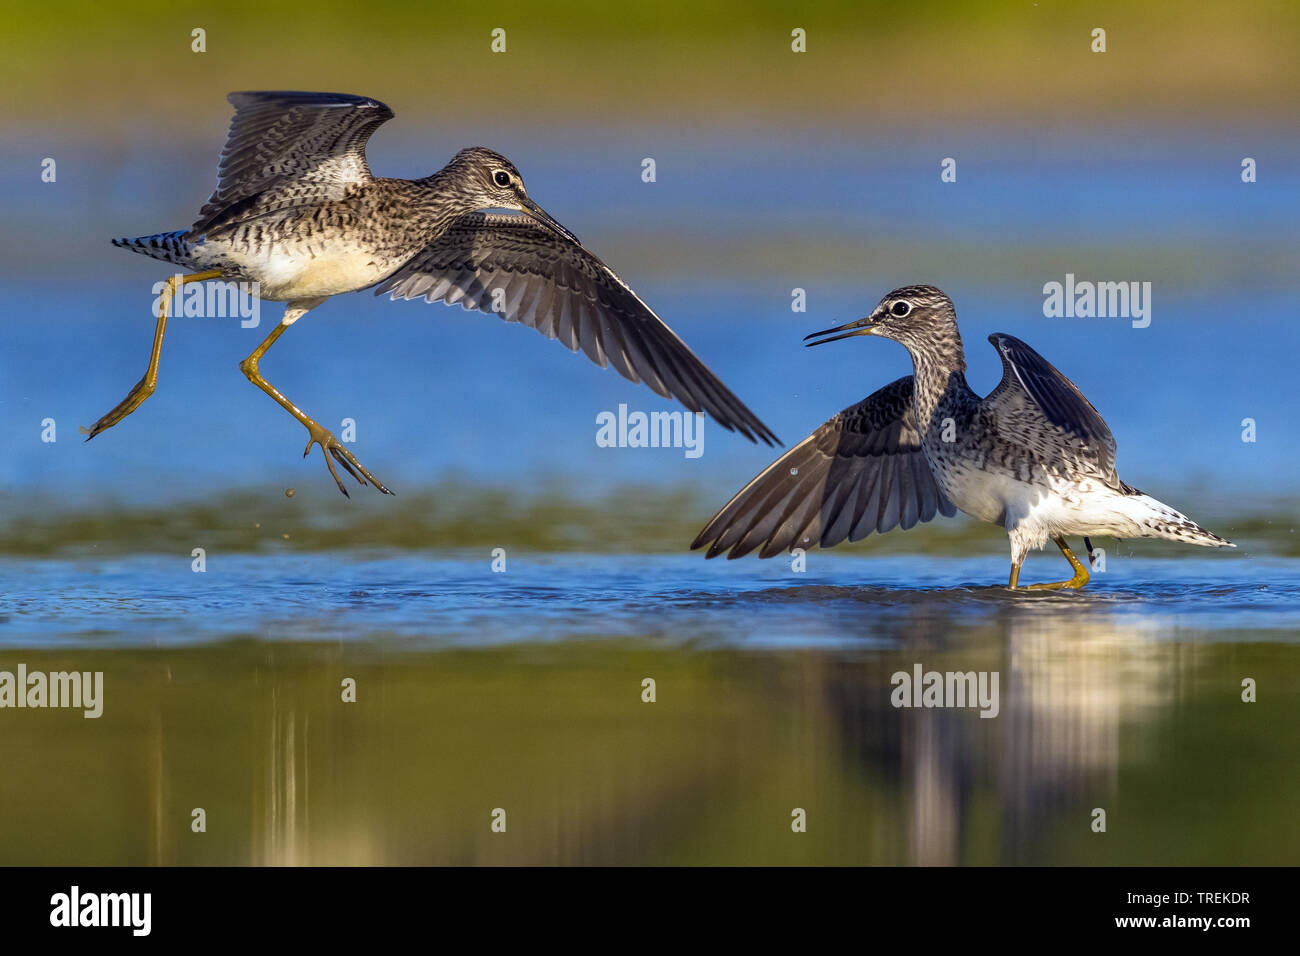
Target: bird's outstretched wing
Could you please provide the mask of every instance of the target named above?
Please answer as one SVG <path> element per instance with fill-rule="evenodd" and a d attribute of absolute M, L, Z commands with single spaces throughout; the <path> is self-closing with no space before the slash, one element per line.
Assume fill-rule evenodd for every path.
<path fill-rule="evenodd" d="M 1008 334 L 994 333 L 988 339 L 997 350 L 1003 366 L 1003 378 L 985 400 L 985 405 L 996 415 L 1000 430 L 1015 435 L 1017 444 L 1037 452 L 1049 454 L 1052 448 L 1067 452 L 1073 461 L 1092 464 L 1101 478 L 1115 482 L 1116 443 L 1112 433 L 1098 412 L 1074 384 L 1026 343 Z"/>
<path fill-rule="evenodd" d="M 366 142 L 376 129 L 395 114 L 386 105 L 374 99 L 346 94 L 282 91 L 232 92 L 227 98 L 236 109 L 220 159 L 217 186 L 191 230 L 192 236 L 211 231 L 252 214 L 295 205 L 297 199 L 312 203 L 341 199 L 347 186 L 372 179 L 365 155 Z"/>
<path fill-rule="evenodd" d="M 596 365 L 613 367 L 628 380 L 645 383 L 661 396 L 674 397 L 693 412 L 706 411 L 717 423 L 754 441 L 780 445 L 779 440 L 627 285 L 595 255 L 523 215 L 472 213 L 458 218 L 451 227 L 376 288 L 375 295 L 389 293 L 393 299 L 425 298 L 501 316 L 505 321 L 522 323 L 576 351 L 581 348 Z"/>
<path fill-rule="evenodd" d="M 709 543 L 708 558 L 729 550 L 728 558 L 738 558 L 761 546 L 759 556 L 765 558 L 796 547 L 830 547 L 844 540 L 857 541 L 874 531 L 885 532 L 896 526 L 906 529 L 939 513 L 952 517 L 957 511 L 938 486 L 923 452 L 914 409 L 912 376 L 906 376 L 880 389 L 865 400 L 840 412 L 757 476 L 715 515 L 690 545 L 695 550 Z"/>

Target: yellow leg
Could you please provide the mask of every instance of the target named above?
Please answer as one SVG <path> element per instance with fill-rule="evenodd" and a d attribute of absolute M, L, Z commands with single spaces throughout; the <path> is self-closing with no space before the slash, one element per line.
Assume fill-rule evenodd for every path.
<path fill-rule="evenodd" d="M 179 287 L 188 283 L 218 278 L 223 274 L 218 270 L 169 277 L 162 294 L 149 364 L 144 377 L 135 385 L 121 402 L 95 423 L 87 433 L 87 440 L 119 422 L 142 404 L 156 389 L 160 353 L 167 321 L 172 300 Z"/>
<path fill-rule="evenodd" d="M 1069 548 L 1064 538 L 1060 536 L 1054 536 L 1053 540 L 1070 563 L 1074 572 L 1070 580 L 1058 582 L 1028 584 L 1025 589 L 1059 590 L 1064 589 L 1081 589 L 1091 580 L 1086 566 L 1079 561 Z M 1013 563 L 1011 567 L 1008 588 L 1015 591 L 1018 587 L 1018 580 L 1021 567 L 1021 563 Z"/>
<path fill-rule="evenodd" d="M 367 478 L 381 493 L 394 494 L 377 479 L 326 429 L 300 409 L 260 374 L 259 363 L 262 357 L 288 327 L 317 302 L 306 304 L 289 303 L 284 319 L 240 365 L 241 370 L 250 381 L 284 408 L 309 430 L 309 441 L 303 453 L 305 458 L 314 445 L 320 444 L 328 468 L 340 491 L 346 496 L 350 496 L 335 469 L 331 456 L 354 478 L 364 487 Z"/>
<path fill-rule="evenodd" d="M 1060 590 L 1065 589 L 1079 589 L 1083 587 L 1089 582 L 1090 578 L 1088 570 L 1071 551 L 1063 537 L 1057 536 L 1052 539 L 1070 563 L 1073 570 L 1071 579 L 1059 582 L 1029 584 L 1028 589 Z"/>

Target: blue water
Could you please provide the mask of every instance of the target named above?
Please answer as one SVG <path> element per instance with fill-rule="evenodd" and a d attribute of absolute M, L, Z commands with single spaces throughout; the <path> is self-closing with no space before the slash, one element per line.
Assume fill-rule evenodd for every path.
<path fill-rule="evenodd" d="M 1293 130 L 1248 123 L 1212 128 L 1073 126 L 883 125 L 866 130 L 805 127 L 794 121 L 781 134 L 733 127 L 712 131 L 645 125 L 629 128 L 500 125 L 490 120 L 457 130 L 455 140 L 406 117 L 377 131 L 367 150 L 377 176 L 425 176 L 443 165 L 460 146 L 477 143 L 499 149 L 516 162 L 532 196 L 589 243 L 627 230 L 686 242 L 724 232 L 737 242 L 762 229 L 793 244 L 818 231 L 842 233 L 863 245 L 919 239 L 938 244 L 957 238 L 985 244 L 1095 242 L 1115 247 L 1140 241 L 1188 240 L 1229 253 L 1252 248 L 1277 252 L 1300 239 L 1300 225 L 1291 213 L 1300 199 L 1300 158 Z M 193 131 L 160 150 L 152 130 L 123 130 L 120 145 L 70 139 L 59 129 L 39 136 L 39 150 L 61 161 L 59 183 L 33 185 L 31 143 L 0 143 L 0 192 L 11 215 L 6 227 L 18 256 L 49 247 L 81 254 L 80 271 L 104 275 L 123 254 L 103 245 L 108 236 L 143 234 L 187 225 L 214 185 L 216 158 L 228 121 L 224 104 L 214 104 L 208 117 L 196 117 Z M 939 183 L 940 160 L 957 159 L 957 183 Z M 1241 160 L 1248 155 L 1258 162 L 1257 182 L 1241 183 Z M 642 160 L 656 159 L 657 182 L 642 182 Z M 38 271 L 56 271 L 59 262 L 32 257 Z M 862 261 L 847 248 L 845 262 Z M 1292 284 L 1282 270 L 1274 278 Z"/>
<path fill-rule="evenodd" d="M 1006 593 L 1004 558 L 810 557 L 810 570 L 795 574 L 787 560 L 707 562 L 699 556 L 521 555 L 509 558 L 505 573 L 493 573 L 490 558 L 362 553 L 213 557 L 204 573 L 191 572 L 188 558 L 145 556 L 96 561 L 0 561 L 0 644 L 9 646 L 180 647 L 246 636 L 271 641 L 377 642 L 413 651 L 589 639 L 655 638 L 691 649 L 719 645 L 743 650 L 770 647 L 886 648 L 903 645 L 916 634 L 934 630 L 1012 632 L 1019 626 L 1099 629 L 1133 639 L 1294 641 L 1300 622 L 1300 564 L 1280 559 L 1192 555 L 1181 559 L 1115 558 L 1083 593 Z M 1027 563 L 1024 580 L 1050 580 L 1065 569 L 1058 556 L 1044 555 Z"/>
<path fill-rule="evenodd" d="M 890 286 L 924 279 L 942 284 L 957 303 L 974 387 L 991 390 L 1001 371 L 986 334 L 1002 330 L 1024 338 L 1073 379 L 1112 425 L 1124 479 L 1193 513 L 1256 514 L 1290 527 L 1300 449 L 1300 399 L 1293 383 L 1300 284 L 1285 252 L 1299 237 L 1300 172 L 1292 134 L 1252 130 L 995 130 L 792 131 L 785 137 L 733 131 L 521 130 L 487 125 L 462 135 L 503 148 L 524 168 L 531 192 L 614 266 L 789 447 L 829 416 L 911 369 L 901 346 L 870 339 L 805 350 L 802 335 L 864 314 Z M 212 134 L 177 140 L 166 154 L 133 146 L 115 151 L 56 137 L 61 179 L 41 190 L 6 179 L 8 263 L 0 284 L 7 319 L 0 328 L 0 475 L 14 517 L 32 500 L 26 519 L 69 510 L 193 502 L 237 488 L 277 496 L 287 487 L 331 487 L 317 451 L 302 461 L 303 429 L 244 379 L 236 366 L 276 322 L 281 306 L 263 302 L 259 328 L 241 328 L 237 318 L 174 318 L 167 333 L 157 394 L 125 421 L 87 444 L 77 434 L 119 400 L 143 371 L 152 333 L 152 287 L 170 268 L 107 246 L 106 237 L 182 226 L 206 192 L 225 116 L 212 117 Z M 701 458 L 677 449 L 598 448 L 596 416 L 624 405 L 643 412 L 676 406 L 526 329 L 453 307 L 382 301 L 364 292 L 331 300 L 294 326 L 261 363 L 269 380 L 330 428 L 355 421 L 354 453 L 399 495 L 455 481 L 532 491 L 547 484 L 580 499 L 620 486 L 696 490 L 720 503 L 776 454 L 707 424 Z M 174 593 L 219 618 L 188 611 L 193 634 L 259 628 L 259 601 L 206 604 L 225 587 L 295 592 L 316 578 L 336 596 L 370 588 L 348 582 L 369 572 L 378 594 L 426 582 L 451 605 L 413 596 L 395 603 L 339 605 L 339 615 L 376 613 L 366 626 L 401 629 L 402 613 L 436 613 L 453 634 L 459 612 L 515 586 L 439 558 L 390 566 L 352 557 L 222 558 L 227 572 L 189 578 L 183 561 Z M 1042 285 L 1070 272 L 1081 278 L 1152 281 L 1152 321 L 1044 318 Z M 623 574 L 605 585 L 614 596 L 649 580 L 646 602 L 717 579 L 720 591 L 736 586 L 712 565 L 604 558 L 580 575 Z M 1002 558 L 956 566 L 926 558 L 871 564 L 859 584 L 925 589 L 953 582 L 1000 583 Z M 441 153 L 414 129 L 381 131 L 370 151 L 378 172 L 413 176 L 437 164 Z M 586 589 L 557 583 L 559 598 L 540 590 L 524 603 L 539 615 L 580 615 L 599 627 L 641 629 L 616 606 L 590 605 Z M 1257 566 L 1193 556 L 1173 565 L 1158 604 L 1196 600 L 1186 589 L 1240 573 L 1244 588 Z M 138 593 L 141 607 L 167 606 L 143 557 L 82 568 L 92 583 L 119 572 L 122 594 Z M 71 614 L 68 631 L 156 632 L 151 616 L 120 627 Z M 1260 182 L 1243 185 L 1238 174 L 1243 141 L 1260 162 Z M 75 566 L 41 564 L 55 592 L 77 581 Z M 958 183 L 940 185 L 936 158 L 958 157 Z M 0 150 L 0 165 L 18 170 L 28 155 L 14 146 Z M 657 158 L 658 182 L 640 182 L 640 157 Z M 285 579 L 285 561 L 330 569 Z M 851 584 L 854 564 L 835 562 L 835 587 Z M 1254 579 L 1275 589 L 1289 576 L 1285 567 Z M 792 288 L 807 290 L 807 312 L 791 312 Z M 340 497 L 322 506 L 346 516 L 353 504 Z M 436 554 L 458 542 L 428 541 Z M 40 440 L 52 419 L 58 440 Z M 758 581 L 772 566 L 749 565 Z"/>
<path fill-rule="evenodd" d="M 515 130 L 485 125 L 460 135 L 502 147 L 524 169 L 530 192 L 606 259 L 789 446 L 835 412 L 910 370 L 904 351 L 889 342 L 857 341 L 806 351 L 803 334 L 860 316 L 896 284 L 932 280 L 958 304 L 975 388 L 992 389 L 1000 370 L 985 336 L 1003 330 L 1024 338 L 1075 381 L 1112 424 L 1124 478 L 1152 492 L 1262 502 L 1291 492 L 1300 446 L 1300 402 L 1293 384 L 1300 288 L 1288 250 L 1299 240 L 1300 167 L 1291 134 L 1253 130 L 997 129 L 838 131 L 791 129 L 790 135 L 626 130 Z M 126 421 L 84 446 L 77 434 L 117 402 L 144 371 L 152 334 L 152 288 L 171 268 L 108 246 L 107 237 L 183 226 L 206 195 L 226 115 L 219 108 L 193 140 L 177 138 L 166 151 L 54 139 L 48 148 L 63 159 L 57 184 L 22 185 L 28 150 L 3 148 L 6 266 L 0 280 L 6 320 L 0 327 L 0 483 L 10 490 L 43 489 L 74 503 L 101 497 L 156 502 L 243 486 L 278 487 L 329 480 L 318 457 L 302 463 L 303 429 L 245 381 L 236 366 L 274 324 L 282 306 L 264 302 L 259 329 L 241 329 L 236 319 L 174 318 L 166 340 L 158 393 Z M 549 475 L 594 489 L 627 482 L 698 483 L 724 496 L 772 459 L 770 451 L 709 427 L 703 457 L 688 461 L 680 450 L 602 449 L 595 445 L 596 416 L 623 403 L 643 411 L 677 407 L 527 330 L 447 306 L 382 301 L 364 292 L 330 300 L 287 333 L 262 363 L 269 380 L 328 426 L 355 419 L 357 457 L 398 493 L 455 476 L 507 484 Z M 1124 319 L 1044 318 L 1042 285 L 1068 274 L 1084 279 L 1152 281 L 1152 325 L 1136 330 Z M 412 176 L 437 166 L 447 148 L 413 127 L 380 131 L 370 151 L 380 173 Z M 1240 154 L 1247 150 L 1261 163 L 1259 183 L 1239 181 Z M 938 183 L 938 159 L 958 157 L 958 183 Z M 640 159 L 649 153 L 658 161 L 658 182 L 640 182 Z M 791 312 L 791 289 L 807 291 L 807 313 Z M 57 443 L 39 440 L 47 417 L 57 423 Z M 1242 442 L 1244 419 L 1256 422 L 1257 441 Z"/>
<path fill-rule="evenodd" d="M 596 487 L 629 482 L 700 482 L 724 497 L 773 458 L 771 451 L 707 426 L 702 458 L 686 459 L 683 449 L 611 449 L 596 447 L 597 415 L 623 404 L 645 411 L 677 407 L 527 330 L 458 309 L 353 296 L 324 305 L 286 333 L 262 364 L 264 374 L 293 400 L 337 431 L 343 418 L 356 420 L 356 455 L 398 493 L 454 474 L 504 484 L 557 473 Z M 93 313 L 71 292 L 11 282 L 6 287 L 14 312 L 31 318 L 1 327 L 0 436 L 8 453 L 0 460 L 0 479 L 7 488 L 55 490 L 73 500 L 105 494 L 155 501 L 245 485 L 287 486 L 329 480 L 316 452 L 308 464 L 299 458 L 306 437 L 301 426 L 245 381 L 236 366 L 265 330 L 241 329 L 234 320 L 177 319 L 166 340 L 158 392 L 128 419 L 86 445 L 77 434 L 117 402 L 143 371 L 152 332 L 145 288 L 121 282 L 98 285 Z M 1117 435 L 1121 475 L 1152 493 L 1193 488 L 1199 497 L 1285 495 L 1294 485 L 1300 403 L 1292 381 L 1293 356 L 1300 352 L 1300 326 L 1252 313 L 1233 317 L 1229 343 L 1218 304 L 1194 300 L 1168 302 L 1147 330 L 1108 320 L 1052 320 L 1006 309 L 996 291 L 956 289 L 975 388 L 992 389 L 1001 371 L 984 335 L 997 329 L 1023 337 L 1064 370 L 1096 404 Z M 678 331 L 789 446 L 837 411 L 911 369 L 902 347 L 873 339 L 804 350 L 798 340 L 807 331 L 864 313 L 873 302 L 847 288 L 824 294 L 830 304 L 815 316 L 791 315 L 781 296 L 737 287 L 690 291 L 638 283 Z M 41 442 L 42 421 L 57 422 L 57 442 Z M 1241 441 L 1245 418 L 1256 420 L 1257 442 Z"/>

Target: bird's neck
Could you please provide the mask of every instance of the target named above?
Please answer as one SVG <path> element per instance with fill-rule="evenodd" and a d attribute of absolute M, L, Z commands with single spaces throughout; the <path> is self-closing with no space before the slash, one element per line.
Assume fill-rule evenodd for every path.
<path fill-rule="evenodd" d="M 931 422 L 947 402 L 973 394 L 965 378 L 966 363 L 960 338 L 937 344 L 929 343 L 923 349 L 909 347 L 914 367 L 914 398 L 920 431 L 923 435 L 929 430 Z"/>
<path fill-rule="evenodd" d="M 414 203 L 421 225 L 435 235 L 439 235 L 461 216 L 473 210 L 472 206 L 456 201 L 458 192 L 454 187 L 454 179 L 447 166 L 429 176 L 411 181 L 418 187 L 418 197 Z"/>
<path fill-rule="evenodd" d="M 443 194 L 449 191 L 448 187 L 452 177 L 453 170 L 452 163 L 425 177 L 413 181 L 427 189 L 432 194 Z"/>

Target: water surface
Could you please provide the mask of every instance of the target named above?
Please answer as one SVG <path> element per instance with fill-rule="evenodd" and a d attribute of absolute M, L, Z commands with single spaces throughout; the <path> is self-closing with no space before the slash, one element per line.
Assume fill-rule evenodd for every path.
<path fill-rule="evenodd" d="M 814 558 L 804 574 L 784 562 L 705 562 L 697 556 L 511 554 L 504 573 L 492 573 L 489 555 L 374 553 L 221 555 L 195 574 L 184 554 L 0 562 L 0 668 L 103 670 L 105 713 L 96 721 L 68 711 L 9 711 L 0 747 L 0 860 L 21 863 L 1295 863 L 1300 846 L 1291 820 L 1300 789 L 1298 740 L 1300 587 L 1292 559 L 1114 558 L 1085 593 L 1012 595 L 994 586 L 1006 572 L 1002 557 Z M 924 670 L 998 672 L 1001 699 L 995 719 L 969 709 L 898 709 L 890 704 L 894 673 Z M 1046 556 L 1030 558 L 1035 578 L 1063 569 Z M 1259 703 L 1240 702 L 1242 679 L 1258 681 Z M 208 833 L 190 832 L 193 808 L 207 811 Z M 789 830 L 796 807 L 808 813 L 807 834 Z M 1108 811 L 1107 833 L 1089 829 L 1096 807 Z M 492 812 L 506 810 L 507 833 L 490 832 Z M 340 701 L 344 679 L 357 681 L 357 702 Z M 645 679 L 655 680 L 656 702 L 642 702 Z"/>

